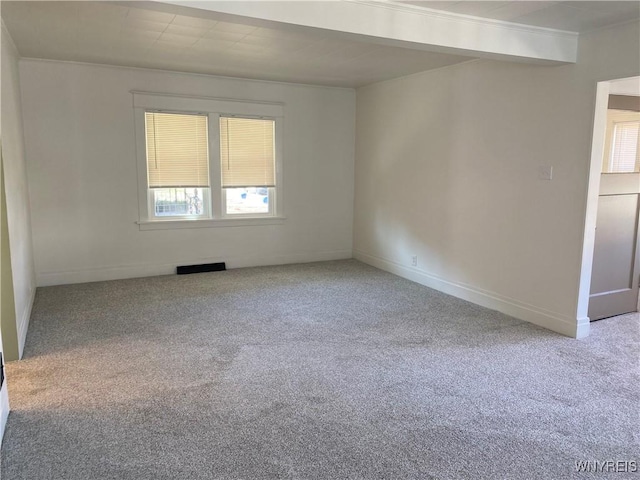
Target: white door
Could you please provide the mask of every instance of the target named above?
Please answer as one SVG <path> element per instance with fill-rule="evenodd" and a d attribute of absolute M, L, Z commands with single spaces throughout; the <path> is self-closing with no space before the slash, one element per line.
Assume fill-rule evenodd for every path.
<path fill-rule="evenodd" d="M 637 311 L 640 274 L 640 252 L 638 238 L 638 223 L 640 212 L 640 160 L 638 153 L 640 149 L 640 112 L 608 110 L 608 125 L 598 205 L 593 265 L 589 306 L 589 317 L 592 321 L 629 312 Z"/>

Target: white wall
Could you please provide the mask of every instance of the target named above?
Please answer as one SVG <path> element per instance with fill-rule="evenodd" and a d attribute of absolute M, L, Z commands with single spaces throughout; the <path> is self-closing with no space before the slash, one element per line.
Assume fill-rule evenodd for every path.
<path fill-rule="evenodd" d="M 352 257 L 354 162 L 355 91 L 348 89 L 323 88 L 136 69 L 119 68 L 23 59 L 20 63 L 36 268 L 38 285 L 46 285 L 172 273 L 176 265 L 226 261 L 228 268 Z M 131 90 L 285 103 L 284 136 L 284 212 L 287 220 L 281 225 L 141 231 L 137 225 L 138 209 L 133 114 Z"/>
<path fill-rule="evenodd" d="M 22 356 L 35 290 L 35 281 L 30 213 L 25 156 L 22 113 L 20 101 L 21 91 L 18 63 L 18 56 L 12 41 L 3 24 L 2 29 L 1 63 L 2 85 L 1 100 L 2 136 L 2 152 L 5 180 L 7 217 L 15 302 L 19 355 Z"/>
<path fill-rule="evenodd" d="M 354 254 L 357 258 L 444 291 L 571 336 L 582 336 L 588 332 L 588 318 L 577 318 L 577 303 L 589 168 L 589 153 L 597 81 L 638 75 L 639 68 L 638 22 L 581 36 L 578 64 L 554 67 L 479 61 L 463 64 L 368 86 L 357 91 L 356 167 Z M 539 166 L 553 166 L 553 181 L 539 179 Z M 411 255 L 418 255 L 418 267 L 411 267 Z"/>

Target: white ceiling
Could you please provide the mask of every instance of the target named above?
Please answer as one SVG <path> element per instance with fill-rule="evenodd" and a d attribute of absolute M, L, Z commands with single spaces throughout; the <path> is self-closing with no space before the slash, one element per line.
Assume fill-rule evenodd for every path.
<path fill-rule="evenodd" d="M 353 87 L 465 61 L 468 57 L 427 52 L 344 39 L 334 33 L 310 29 L 268 28 L 192 16 L 177 15 L 139 8 L 120 3 L 84 2 L 16 2 L 2 1 L 2 17 L 22 57 L 154 68 L 199 73 L 323 85 Z"/>
<path fill-rule="evenodd" d="M 264 27 L 241 17 L 234 17 L 233 23 L 226 17 L 190 8 L 180 15 L 160 11 L 150 2 L 70 2 L 58 1 L 30 2 L 2 1 L 2 18 L 22 57 L 153 68 L 199 73 L 333 86 L 355 87 L 469 60 L 467 56 L 453 55 L 401 47 L 379 45 L 362 38 L 347 37 L 337 32 L 281 24 Z M 431 8 L 558 29 L 581 31 L 640 17 L 640 2 L 401 2 L 409 8 Z"/>

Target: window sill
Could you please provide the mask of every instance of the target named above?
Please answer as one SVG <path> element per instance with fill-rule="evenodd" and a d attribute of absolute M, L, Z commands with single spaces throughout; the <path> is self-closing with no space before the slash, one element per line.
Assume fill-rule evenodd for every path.
<path fill-rule="evenodd" d="M 140 221 L 136 222 L 141 230 L 189 229 L 196 228 L 231 227 L 259 226 L 268 225 L 279 225 L 284 223 L 285 217 L 279 216 L 271 217 L 253 217 L 231 218 L 219 219 L 187 220 L 170 220 Z"/>

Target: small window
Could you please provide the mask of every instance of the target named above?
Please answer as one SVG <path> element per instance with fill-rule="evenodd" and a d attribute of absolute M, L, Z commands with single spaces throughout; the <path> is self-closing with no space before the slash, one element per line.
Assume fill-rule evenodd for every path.
<path fill-rule="evenodd" d="M 225 202 L 225 211 L 227 215 L 258 214 L 265 214 L 269 213 L 272 202 L 270 202 L 270 188 L 257 188 L 252 187 L 248 188 L 224 188 L 225 194 L 224 200 Z"/>
<path fill-rule="evenodd" d="M 603 164 L 602 173 L 607 174 L 631 173 L 640 172 L 640 112 L 625 110 L 609 109 L 607 113 L 607 125 L 605 137 L 605 148 L 603 158 Z"/>
<path fill-rule="evenodd" d="M 614 127 L 610 165 L 609 173 L 629 173 L 638 171 L 639 157 L 638 147 L 640 127 L 640 121 L 634 121 L 630 122 L 619 122 L 615 123 Z"/>
<path fill-rule="evenodd" d="M 153 196 L 152 201 L 154 209 L 154 216 L 159 217 L 194 216 L 196 217 L 205 215 L 205 191 L 208 198 L 209 196 L 208 189 L 198 188 L 155 188 L 151 190 Z"/>

